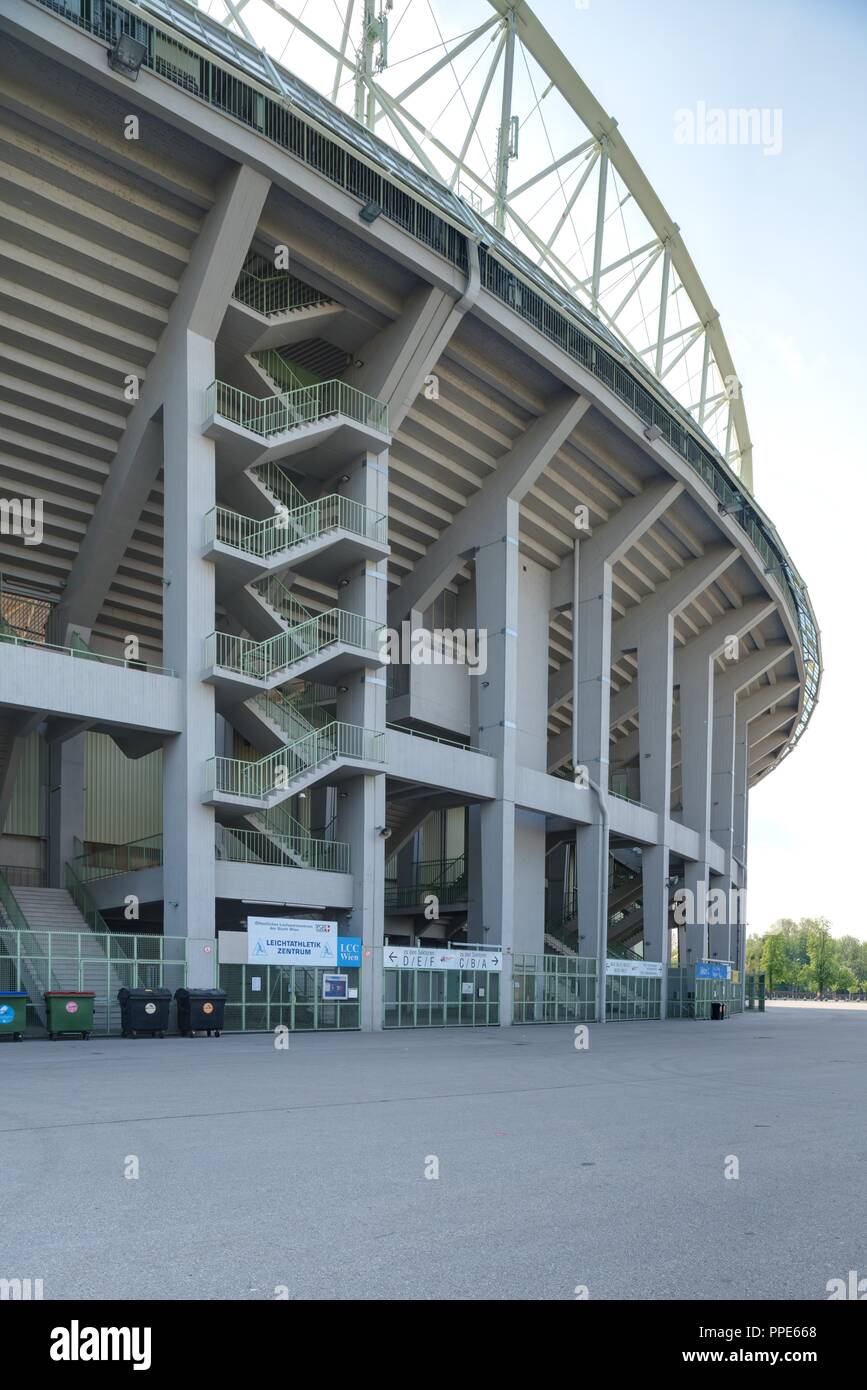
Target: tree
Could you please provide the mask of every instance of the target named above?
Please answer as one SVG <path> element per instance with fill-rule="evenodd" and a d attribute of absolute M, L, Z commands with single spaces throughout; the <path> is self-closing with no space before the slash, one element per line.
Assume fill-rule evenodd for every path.
<path fill-rule="evenodd" d="M 817 992 L 821 994 L 829 987 L 837 968 L 839 946 L 830 933 L 830 925 L 824 917 L 818 919 L 802 919 L 801 925 L 807 928 L 807 946 L 811 976 Z"/>
<path fill-rule="evenodd" d="M 762 948 L 760 960 L 760 969 L 765 972 L 767 985 L 769 991 L 791 979 L 790 963 L 786 948 L 786 941 L 782 932 L 768 932 L 762 940 Z"/>

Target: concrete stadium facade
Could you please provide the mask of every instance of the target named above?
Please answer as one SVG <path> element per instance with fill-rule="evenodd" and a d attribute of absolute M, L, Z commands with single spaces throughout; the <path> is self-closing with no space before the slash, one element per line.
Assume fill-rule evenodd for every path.
<path fill-rule="evenodd" d="M 391 948 L 477 949 L 486 983 L 466 988 L 477 1012 L 459 1021 L 512 1023 L 524 980 L 557 962 L 592 962 L 588 1017 L 606 1017 L 606 961 L 629 958 L 661 966 L 655 1014 L 664 1013 L 674 931 L 680 967 L 713 960 L 744 969 L 749 790 L 795 746 L 816 700 L 822 659 L 807 592 L 770 521 L 688 415 L 615 338 L 444 189 L 284 72 L 279 97 L 253 48 L 229 47 L 198 18 L 199 39 L 150 7 L 90 0 L 2 0 L 3 388 L 0 812 L 5 821 L 31 739 L 39 743 L 40 864 L 5 826 L 3 860 L 44 874 L 7 883 L 6 931 L 51 929 L 46 905 L 69 893 L 83 928 L 187 939 L 186 982 L 213 984 L 215 962 L 247 969 L 243 925 L 250 915 L 332 920 L 361 946 L 360 986 L 350 1025 L 369 1030 L 404 1021 Z M 109 781 L 88 783 L 87 741 L 101 738 L 138 766 L 159 766 L 160 823 L 136 843 L 87 834 L 88 798 L 117 796 Z M 105 60 L 121 29 L 141 43 L 144 60 L 134 83 Z"/>

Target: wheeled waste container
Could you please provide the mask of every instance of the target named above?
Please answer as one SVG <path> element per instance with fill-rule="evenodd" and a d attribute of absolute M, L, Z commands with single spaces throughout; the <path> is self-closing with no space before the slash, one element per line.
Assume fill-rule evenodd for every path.
<path fill-rule="evenodd" d="M 118 992 L 117 996 L 121 1011 L 121 1028 L 123 1037 L 134 1036 L 138 1033 L 149 1033 L 155 1036 L 164 1037 L 169 1024 L 169 1013 L 172 997 L 171 990 L 167 988 L 123 987 Z"/>
<path fill-rule="evenodd" d="M 44 992 L 49 1039 L 53 1041 L 61 1034 L 80 1033 L 85 1040 L 90 1037 L 93 1025 L 94 991 L 55 990 Z"/>
<path fill-rule="evenodd" d="M 219 1036 L 223 1027 L 226 995 L 225 991 L 219 988 L 203 989 L 178 988 L 175 993 L 175 1000 L 177 1004 L 179 1030 L 182 1036 L 188 1036 L 197 1031 L 207 1031 L 208 1036 L 214 1035 Z"/>
<path fill-rule="evenodd" d="M 0 991 L 0 1037 L 10 1037 L 16 1041 L 22 1039 L 26 1025 L 26 1010 L 28 995 L 23 991 Z"/>
<path fill-rule="evenodd" d="M 711 1020 L 724 1020 L 726 1016 L 726 1003 L 722 1001 L 711 1001 Z"/>

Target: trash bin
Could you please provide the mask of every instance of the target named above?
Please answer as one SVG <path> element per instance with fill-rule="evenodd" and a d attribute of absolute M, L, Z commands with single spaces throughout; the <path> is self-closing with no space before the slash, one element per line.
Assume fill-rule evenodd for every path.
<path fill-rule="evenodd" d="M 44 992 L 49 1039 L 53 1041 L 60 1034 L 79 1033 L 86 1041 L 90 1036 L 93 1025 L 94 991 L 53 990 Z"/>
<path fill-rule="evenodd" d="M 28 996 L 25 991 L 0 991 L 0 1036 L 12 1037 L 13 1040 L 21 1040 L 26 1026 L 26 1008 Z"/>
<path fill-rule="evenodd" d="M 721 1001 L 711 1001 L 711 1020 L 724 1020 L 726 1016 L 726 1003 Z"/>
<path fill-rule="evenodd" d="M 178 1011 L 178 1027 L 182 1036 L 189 1036 L 196 1031 L 207 1031 L 208 1036 L 220 1036 L 223 1027 L 226 992 L 219 988 L 203 989 L 180 988 L 174 993 Z"/>
<path fill-rule="evenodd" d="M 121 1011 L 121 1028 L 123 1037 L 134 1036 L 139 1032 L 146 1032 L 163 1038 L 169 1023 L 169 1013 L 172 996 L 171 990 L 167 988 L 125 987 L 119 990 L 117 996 Z"/>

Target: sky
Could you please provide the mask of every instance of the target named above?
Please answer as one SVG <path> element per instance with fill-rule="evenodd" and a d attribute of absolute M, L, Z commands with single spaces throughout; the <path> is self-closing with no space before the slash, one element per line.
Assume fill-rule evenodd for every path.
<path fill-rule="evenodd" d="M 867 938 L 867 916 L 848 881 L 857 841 L 863 755 L 860 701 L 866 675 L 861 626 L 860 564 L 867 546 L 863 406 L 866 400 L 863 334 L 867 301 L 862 263 L 867 196 L 862 149 L 867 133 L 867 0 L 730 0 L 724 5 L 691 0 L 536 0 L 532 7 L 603 107 L 613 116 L 649 180 L 674 219 L 718 311 L 741 380 L 753 444 L 755 492 L 808 585 L 822 635 L 825 671 L 819 705 L 798 748 L 750 795 L 749 929 L 762 933 L 779 917 L 826 916 L 836 933 Z M 686 144 L 676 138 L 679 110 L 705 108 L 760 108 L 777 114 L 779 152 L 767 156 L 758 144 Z M 478 21 L 479 6 L 459 0 L 436 0 L 444 34 L 456 34 Z"/>

